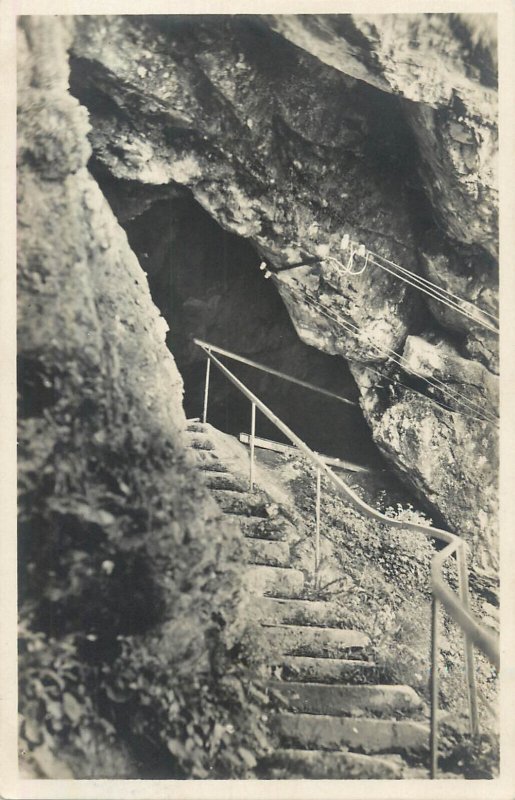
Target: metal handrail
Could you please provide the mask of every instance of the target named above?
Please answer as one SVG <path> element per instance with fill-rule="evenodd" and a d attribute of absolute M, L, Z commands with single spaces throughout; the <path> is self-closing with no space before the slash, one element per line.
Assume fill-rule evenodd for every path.
<path fill-rule="evenodd" d="M 500 653 L 498 637 L 479 623 L 470 612 L 469 601 L 468 575 L 466 562 L 467 550 L 466 542 L 457 535 L 447 531 L 418 523 L 390 518 L 370 506 L 330 469 L 320 456 L 312 450 L 262 401 L 212 353 L 216 352 L 240 362 L 242 357 L 198 339 L 193 340 L 206 354 L 207 358 L 203 421 L 207 422 L 207 414 L 210 366 L 212 361 L 236 388 L 252 402 L 250 445 L 251 449 L 250 486 L 253 487 L 255 423 L 255 409 L 259 409 L 317 468 L 316 534 L 315 549 L 315 577 L 318 572 L 320 556 L 320 480 L 322 473 L 368 518 L 375 519 L 390 527 L 422 533 L 429 538 L 443 542 L 447 545 L 433 557 L 431 568 L 432 614 L 431 637 L 431 723 L 430 730 L 431 778 L 436 777 L 438 748 L 437 740 L 438 682 L 438 624 L 439 608 L 441 604 L 463 631 L 465 650 L 465 670 L 471 732 L 476 735 L 479 727 L 474 665 L 473 646 L 477 646 L 498 670 L 500 663 Z M 459 598 L 446 584 L 443 577 L 443 565 L 451 555 L 455 555 L 457 564 Z M 260 366 L 261 370 L 268 371 L 266 367 Z"/>
<path fill-rule="evenodd" d="M 220 347 L 212 345 L 199 339 L 194 339 L 195 343 L 204 349 L 210 349 L 233 360 L 292 383 L 298 385 L 352 406 L 358 407 L 358 403 L 326 389 L 314 385 L 309 382 L 296 378 L 273 368 L 261 364 L 248 358 L 235 354 Z"/>

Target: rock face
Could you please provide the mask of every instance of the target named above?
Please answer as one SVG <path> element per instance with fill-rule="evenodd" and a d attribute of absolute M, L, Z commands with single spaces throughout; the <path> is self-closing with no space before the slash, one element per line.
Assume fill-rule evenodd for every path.
<path fill-rule="evenodd" d="M 145 777 L 145 768 L 164 777 L 204 776 L 208 767 L 217 775 L 217 745 L 207 755 L 205 740 L 212 742 L 213 726 L 233 720 L 233 730 L 242 730 L 241 720 L 234 717 L 238 707 L 227 688 L 217 695 L 216 686 L 228 668 L 240 693 L 238 656 L 228 655 L 241 647 L 244 627 L 239 611 L 245 597 L 241 584 L 241 535 L 226 522 L 200 481 L 183 445 L 182 381 L 165 341 L 167 325 L 152 302 L 145 276 L 105 198 L 86 167 L 89 156 L 87 112 L 68 92 L 68 51 L 72 26 L 62 19 L 24 17 L 19 24 L 19 183 L 18 187 L 19 265 L 19 374 L 20 614 L 22 625 L 20 652 L 20 703 L 22 750 L 32 777 Z M 185 752 L 178 745 L 188 737 L 185 728 L 202 718 L 203 729 Z M 236 759 L 225 774 L 241 774 L 246 762 Z M 115 742 L 115 729 L 122 729 L 126 748 Z M 210 693 L 200 691 L 209 682 Z"/>
<path fill-rule="evenodd" d="M 345 261 L 340 244 L 345 233 L 385 258 L 406 267 L 495 316 L 497 296 L 497 117 L 495 21 L 487 15 L 353 15 L 192 18 L 83 17 L 77 21 L 72 50 L 72 91 L 90 111 L 93 167 L 133 187 L 144 209 L 156 195 L 174 197 L 182 186 L 223 228 L 248 240 L 267 262 L 280 270 L 308 255 L 324 259 L 323 263 L 278 274 L 273 280 L 303 342 L 349 360 L 361 393 L 363 410 L 379 447 L 447 523 L 470 539 L 476 569 L 496 570 L 496 481 L 495 374 L 498 370 L 496 336 L 471 319 L 424 293 L 372 262 L 361 275 L 351 275 L 330 258 Z"/>
<path fill-rule="evenodd" d="M 379 121 L 370 99 L 353 80 L 327 69 L 310 57 L 269 34 L 257 23 L 250 26 L 232 20 L 157 28 L 149 21 L 93 19 L 81 22 L 74 48 L 73 87 L 87 105 L 90 95 L 111 97 L 116 94 L 125 114 L 117 115 L 109 103 L 90 104 L 95 157 L 117 177 L 153 184 L 175 182 L 190 187 L 197 201 L 224 227 L 252 241 L 270 261 L 280 267 L 296 260 L 305 251 L 315 254 L 339 253 L 340 240 L 344 232 L 359 237 L 364 219 L 370 229 L 369 245 L 388 256 L 412 260 L 414 247 L 405 188 L 393 181 L 394 166 L 387 152 L 388 138 L 410 135 L 396 112 L 396 101 L 386 107 L 384 120 Z M 385 275 L 388 292 L 375 292 L 374 301 L 386 322 L 387 343 L 398 344 L 405 330 L 405 288 Z M 361 298 L 368 297 L 369 286 L 349 279 L 349 287 Z M 367 323 L 367 308 L 365 303 L 354 311 L 353 321 Z M 145 118 L 148 102 L 155 116 L 153 123 Z M 133 60 L 135 46 L 142 54 L 141 65 Z M 135 83 L 128 98 L 122 85 Z M 377 169 L 382 150 L 386 158 L 381 169 Z M 300 110 L 310 104 L 309 115 Z M 344 342 L 340 354 L 348 355 Z M 388 134 L 380 129 L 388 123 Z M 389 306 L 381 299 L 387 294 Z"/>
<path fill-rule="evenodd" d="M 491 425 L 429 405 L 419 394 L 405 390 L 402 396 L 386 408 L 375 387 L 376 376 L 363 367 L 352 367 L 362 391 L 362 405 L 365 415 L 374 431 L 375 441 L 404 474 L 409 474 L 413 487 L 445 520 L 452 529 L 467 540 L 475 557 L 474 568 L 482 577 L 494 575 L 497 568 L 497 539 L 491 521 L 497 519 L 498 503 L 496 482 L 492 480 L 492 463 L 496 462 L 497 452 L 491 433 Z"/>
<path fill-rule="evenodd" d="M 401 279 L 396 263 L 486 311 L 490 329 L 497 324 L 497 240 L 495 40 L 487 18 L 456 14 L 352 16 L 22 18 L 19 25 L 19 429 L 21 676 L 22 743 L 36 777 L 142 777 L 142 763 L 157 777 L 246 776 L 250 756 L 264 743 L 262 710 L 246 696 L 246 663 L 263 650 L 258 641 L 248 648 L 241 612 L 246 600 L 241 579 L 241 536 L 219 517 L 183 448 L 183 381 L 170 350 L 186 380 L 199 363 L 186 333 L 197 332 L 250 355 L 268 354 L 272 365 L 357 399 L 378 448 L 435 515 L 470 542 L 476 576 L 494 581 L 497 569 L 497 348 L 495 332 L 482 326 L 471 304 L 461 310 Z M 210 253 L 219 233 L 203 242 L 202 214 L 230 235 L 233 263 L 212 271 Z M 336 420 L 321 406 L 313 406 L 335 444 L 354 423 L 351 416 Z M 361 241 L 380 257 L 347 265 L 343 237 Z M 303 394 L 286 390 L 277 400 L 284 407 L 306 405 Z M 258 265 L 262 257 L 277 272 L 264 288 Z M 282 271 L 305 256 L 316 262 Z M 152 301 L 145 273 L 168 325 Z M 114 744 L 113 730 L 131 734 Z"/>
<path fill-rule="evenodd" d="M 426 14 L 385 14 L 372 16 L 354 15 L 313 15 L 268 17 L 267 21 L 273 30 L 335 69 L 404 99 L 403 107 L 420 149 L 424 185 L 441 224 L 451 238 L 469 245 L 481 245 L 494 255 L 498 252 L 497 221 L 497 91 L 496 15 Z"/>

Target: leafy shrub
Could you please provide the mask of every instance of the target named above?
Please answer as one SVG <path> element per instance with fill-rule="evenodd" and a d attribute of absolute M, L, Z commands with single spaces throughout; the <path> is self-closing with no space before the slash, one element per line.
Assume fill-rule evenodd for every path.
<path fill-rule="evenodd" d="M 261 646 L 258 629 L 249 628 L 235 650 L 230 651 L 215 634 L 211 649 L 209 670 L 192 672 L 189 679 L 182 664 L 175 670 L 170 668 L 170 654 L 163 650 L 162 642 L 146 640 L 138 645 L 129 639 L 122 641 L 122 652 L 105 679 L 106 690 L 110 699 L 119 704 L 119 716 L 130 720 L 135 735 L 153 743 L 167 752 L 172 776 L 180 778 L 201 778 L 252 777 L 258 759 L 270 749 L 267 732 L 269 698 L 263 685 L 250 669 L 257 648 Z"/>
<path fill-rule="evenodd" d="M 112 737 L 129 748 L 134 777 L 239 777 L 248 775 L 266 746 L 266 714 L 269 700 L 255 676 L 255 659 L 265 648 L 247 643 L 256 635 L 247 629 L 242 610 L 245 596 L 241 569 L 243 542 L 238 530 L 215 516 L 196 474 L 183 453 L 130 396 L 109 357 L 100 371 L 89 368 L 74 351 L 58 374 L 45 372 L 56 383 L 52 404 L 20 420 L 20 610 L 23 656 L 20 660 L 20 701 L 23 750 L 41 755 L 52 778 L 68 762 L 85 778 L 98 777 L 102 757 L 85 738 Z M 129 767 L 114 759 L 101 777 L 118 777 Z"/>
<path fill-rule="evenodd" d="M 419 596 L 405 601 L 395 609 L 390 609 L 390 620 L 383 628 L 374 630 L 372 638 L 372 653 L 375 661 L 381 668 L 387 682 L 411 685 L 428 701 L 430 696 L 429 688 L 430 674 L 429 670 L 430 626 L 430 603 Z"/>
<path fill-rule="evenodd" d="M 500 756 L 499 737 L 497 733 L 483 731 L 475 736 L 469 733 L 467 721 L 463 718 L 455 718 L 451 723 L 448 719 L 440 724 L 439 747 L 439 766 L 443 771 L 458 773 L 468 779 L 475 780 L 492 779 L 498 777 Z"/>
<path fill-rule="evenodd" d="M 337 556 L 345 561 L 345 566 L 358 572 L 371 564 L 384 575 L 384 580 L 402 588 L 403 592 L 410 591 L 427 591 L 431 559 L 435 552 L 430 539 L 422 534 L 390 528 L 386 525 L 366 517 L 351 504 L 330 481 L 322 479 L 323 501 L 323 532 L 338 547 Z M 289 459 L 298 464 L 298 473 L 291 484 L 308 530 L 313 528 L 315 497 L 314 487 L 315 469 L 309 462 L 294 455 Z M 415 510 L 411 504 L 398 504 L 381 509 L 387 517 L 430 525 L 431 521 L 422 512 Z M 353 491 L 358 494 L 364 493 L 360 486 L 352 486 Z M 382 506 L 380 497 L 377 505 Z"/>
<path fill-rule="evenodd" d="M 323 570 L 319 595 L 337 602 L 341 609 L 341 617 L 345 624 L 366 632 L 371 638 L 370 656 L 375 662 L 384 682 L 405 683 L 415 688 L 428 703 L 430 699 L 430 656 L 431 608 L 430 573 L 431 561 L 436 552 L 430 539 L 422 534 L 393 529 L 365 517 L 344 499 L 333 485 L 323 481 L 323 540 L 332 544 L 329 552 L 326 546 L 323 566 L 330 564 L 331 569 Z M 454 714 L 463 712 L 467 704 L 463 656 L 463 639 L 461 631 L 446 615 L 442 613 L 439 662 L 440 682 L 440 708 Z M 300 507 L 308 538 L 313 535 L 315 473 L 310 464 L 294 455 L 291 459 L 294 476 L 290 486 Z M 380 492 L 375 499 L 376 508 L 389 517 L 429 525 L 431 521 L 405 500 L 389 503 L 386 494 Z M 495 698 L 496 676 L 486 659 L 476 651 L 476 672 L 479 685 L 489 702 Z M 444 567 L 444 578 L 455 591 L 457 587 L 456 563 L 452 559 Z M 360 485 L 351 485 L 352 490 L 370 503 L 370 499 Z M 485 718 L 483 723 L 487 730 L 491 722 Z"/>
<path fill-rule="evenodd" d="M 66 747 L 70 761 L 78 765 L 84 758 L 95 761 L 99 770 L 106 769 L 123 777 L 130 771 L 129 761 L 117 745 L 115 728 L 99 711 L 95 704 L 96 687 L 92 679 L 92 673 L 80 658 L 75 637 L 68 636 L 58 640 L 49 637 L 42 633 L 36 633 L 23 623 L 20 627 L 19 650 L 20 683 L 19 688 L 19 713 L 20 759 L 36 777 L 72 778 L 74 774 L 59 758 L 59 748 Z"/>

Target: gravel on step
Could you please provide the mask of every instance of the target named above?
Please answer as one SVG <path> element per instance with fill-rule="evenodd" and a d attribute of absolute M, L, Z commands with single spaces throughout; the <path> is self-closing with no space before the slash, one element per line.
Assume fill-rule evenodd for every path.
<path fill-rule="evenodd" d="M 405 685 L 353 685 L 293 682 L 273 680 L 266 684 L 282 696 L 290 710 L 310 714 L 359 716 L 368 711 L 386 718 L 399 713 L 405 714 L 420 711 L 424 703 L 412 687 Z"/>
<path fill-rule="evenodd" d="M 251 565 L 246 568 L 246 580 L 248 590 L 258 595 L 267 595 L 279 596 L 285 598 L 297 597 L 301 595 L 304 588 L 304 574 L 299 570 L 288 568 L 276 567 L 264 565 Z"/>
<path fill-rule="evenodd" d="M 249 563 L 267 565 L 271 566 L 289 568 L 291 559 L 290 550 L 288 543 L 280 541 L 274 541 L 246 538 L 246 545 L 247 559 Z"/>
<path fill-rule="evenodd" d="M 371 684 L 380 682 L 382 671 L 377 665 L 370 661 L 355 659 L 333 658 L 323 658 L 300 656 L 282 656 L 280 666 L 282 680 L 307 681 L 331 684 L 341 682 L 349 684 Z"/>
<path fill-rule="evenodd" d="M 270 626 L 263 624 L 264 634 L 273 647 L 274 652 L 282 653 L 286 655 L 299 655 L 323 657 L 349 657 L 349 653 L 357 650 L 361 651 L 369 645 L 369 637 L 360 631 L 349 629 L 341 629 L 312 626 L 292 625 L 274 625 Z"/>
<path fill-rule="evenodd" d="M 286 600 L 277 598 L 261 598 L 256 601 L 256 605 L 259 611 L 260 619 L 266 624 L 288 624 L 308 626 L 333 627 L 344 627 L 341 608 L 330 602 L 321 600 L 301 599 Z"/>
<path fill-rule="evenodd" d="M 331 752 L 319 750 L 297 750 L 279 749 L 262 761 L 262 765 L 269 771 L 267 777 L 272 779 L 281 778 L 336 779 L 342 780 L 355 779 L 402 779 L 404 766 L 400 759 L 363 755 L 347 752 Z"/>

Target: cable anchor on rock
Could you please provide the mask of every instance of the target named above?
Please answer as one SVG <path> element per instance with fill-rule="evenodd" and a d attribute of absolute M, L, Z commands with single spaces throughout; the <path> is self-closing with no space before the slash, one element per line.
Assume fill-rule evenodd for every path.
<path fill-rule="evenodd" d="M 350 275 L 360 275 L 367 269 L 369 258 L 369 252 L 362 243 L 356 247 L 352 242 L 351 244 L 351 251 L 346 266 L 342 265 L 345 272 Z M 362 268 L 358 270 L 353 270 L 352 268 L 355 256 L 358 256 L 364 258 L 364 263 Z"/>

